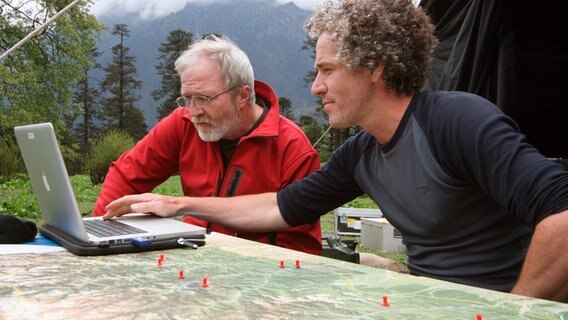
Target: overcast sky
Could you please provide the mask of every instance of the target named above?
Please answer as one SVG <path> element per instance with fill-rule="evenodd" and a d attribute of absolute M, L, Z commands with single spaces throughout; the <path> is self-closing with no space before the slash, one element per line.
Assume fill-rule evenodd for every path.
<path fill-rule="evenodd" d="M 231 1 L 229 0 L 95 0 L 91 8 L 91 12 L 96 16 L 101 16 L 108 12 L 118 13 L 123 12 L 139 12 L 143 18 L 153 18 L 163 16 L 181 10 L 187 2 L 200 3 L 206 3 L 216 1 Z M 324 0 L 292 0 L 298 6 L 305 9 L 313 10 L 315 6 L 324 2 Z M 290 2 L 290 0 L 277 0 L 277 2 L 282 3 Z"/>

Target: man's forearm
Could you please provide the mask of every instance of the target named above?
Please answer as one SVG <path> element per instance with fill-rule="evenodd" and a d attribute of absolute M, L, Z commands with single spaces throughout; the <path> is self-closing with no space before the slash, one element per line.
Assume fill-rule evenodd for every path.
<path fill-rule="evenodd" d="M 167 196 L 156 194 L 147 193 L 143 194 L 128 195 L 113 201 L 105 208 L 106 212 L 103 218 L 110 219 L 134 212 L 151 213 L 163 217 L 170 217 L 178 215 L 190 215 L 240 231 L 261 232 L 274 231 L 289 227 L 281 215 L 277 204 L 276 193 L 268 193 L 225 198 L 221 197 L 185 197 Z"/>
<path fill-rule="evenodd" d="M 276 199 L 276 193 L 263 193 L 265 194 L 249 195 L 226 198 L 185 198 L 186 203 L 182 207 L 179 212 L 180 214 L 193 216 L 234 229 L 242 231 L 259 232 L 265 232 L 277 230 L 290 227 L 281 216 Z"/>
<path fill-rule="evenodd" d="M 568 229 L 568 210 L 564 212 L 552 215 L 546 218 L 538 224 L 533 236 L 518 283 L 513 289 L 511 293 L 564 302 L 568 297 L 568 238 L 565 233 Z"/>

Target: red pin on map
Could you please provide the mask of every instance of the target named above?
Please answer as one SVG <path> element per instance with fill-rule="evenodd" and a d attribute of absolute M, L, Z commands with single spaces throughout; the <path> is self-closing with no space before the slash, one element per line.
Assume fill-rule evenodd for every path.
<path fill-rule="evenodd" d="M 476 314 L 476 320 L 483 320 L 483 316 L 480 314 Z"/>
<path fill-rule="evenodd" d="M 298 270 L 300 267 L 300 260 L 296 260 L 295 262 L 295 266 Z"/>
<path fill-rule="evenodd" d="M 382 299 L 382 305 L 386 307 L 389 307 L 390 305 L 388 301 L 388 298 L 385 294 Z"/>
<path fill-rule="evenodd" d="M 279 267 L 283 269 L 284 267 L 285 269 L 285 264 L 283 260 L 280 260 L 280 262 Z"/>
<path fill-rule="evenodd" d="M 202 288 L 207 288 L 208 286 L 208 280 L 207 276 L 204 276 L 202 280 Z"/>
<path fill-rule="evenodd" d="M 183 270 L 179 270 L 179 277 L 177 277 L 181 280 L 185 279 L 184 278 L 184 272 Z"/>

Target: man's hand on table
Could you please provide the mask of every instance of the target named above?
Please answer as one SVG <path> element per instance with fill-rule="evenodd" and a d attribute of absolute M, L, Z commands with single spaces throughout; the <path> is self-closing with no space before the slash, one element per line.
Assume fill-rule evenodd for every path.
<path fill-rule="evenodd" d="M 107 211 L 103 217 L 106 220 L 124 215 L 130 213 L 139 212 L 157 215 L 163 217 L 171 217 L 179 215 L 180 201 L 180 197 L 174 197 L 148 193 L 143 193 L 145 194 L 128 195 L 113 201 L 105 207 Z"/>

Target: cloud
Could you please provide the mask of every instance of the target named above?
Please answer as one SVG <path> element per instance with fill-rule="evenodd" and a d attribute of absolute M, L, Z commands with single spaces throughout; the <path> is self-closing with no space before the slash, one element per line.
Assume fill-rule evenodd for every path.
<path fill-rule="evenodd" d="M 90 9 L 91 13 L 98 17 L 111 13 L 115 14 L 120 13 L 126 13 L 139 12 L 142 19 L 151 19 L 167 15 L 171 13 L 176 12 L 184 8 L 185 4 L 189 2 L 194 3 L 200 3 L 204 4 L 222 0 L 138 0 L 96 0 Z M 295 4 L 300 7 L 305 9 L 312 10 L 319 4 L 324 3 L 324 0 L 292 0 Z M 283 4 L 291 1 L 291 0 L 278 0 L 276 1 Z"/>

